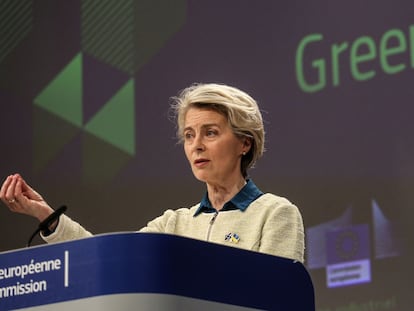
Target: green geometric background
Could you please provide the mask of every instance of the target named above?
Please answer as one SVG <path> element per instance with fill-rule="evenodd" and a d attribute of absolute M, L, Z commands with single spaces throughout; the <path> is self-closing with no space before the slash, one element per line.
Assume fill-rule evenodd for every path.
<path fill-rule="evenodd" d="M 14 0 L 1 0 L 0 3 L 0 64 L 7 56 L 31 31 L 33 27 L 33 0 L 22 0 L 18 1 Z"/>
<path fill-rule="evenodd" d="M 106 0 L 81 0 L 80 5 L 80 43 L 81 49 L 54 77 L 33 100 L 34 108 L 34 152 L 33 165 L 35 173 L 44 170 L 50 162 L 60 154 L 68 144 L 81 136 L 82 160 L 82 173 L 86 182 L 90 182 L 110 179 L 122 166 L 136 155 L 136 134 L 135 83 L 134 74 L 161 49 L 167 40 L 181 28 L 186 19 L 186 1 L 148 0 L 139 1 L 129 0 L 112 1 Z M 127 75 L 127 81 L 105 102 L 99 103 L 100 107 L 89 120 L 85 122 L 85 108 L 88 103 L 83 103 L 85 83 L 83 79 L 85 75 L 84 57 L 94 58 L 102 65 L 119 70 Z"/>
<path fill-rule="evenodd" d="M 81 5 L 81 41 L 82 51 L 95 58 L 130 75 L 134 74 L 158 52 L 169 38 L 179 30 L 186 20 L 186 0 L 142 0 L 138 1 L 132 0 L 82 0 Z"/>
<path fill-rule="evenodd" d="M 38 106 L 75 126 L 81 128 L 133 156 L 135 153 L 134 87 L 134 83 L 132 78 L 106 103 L 103 106 L 87 124 L 83 125 L 82 78 L 82 53 L 79 53 L 45 88 L 34 100 L 34 105 Z"/>
<path fill-rule="evenodd" d="M 34 168 L 37 172 L 46 167 L 48 163 L 60 153 L 70 141 L 82 133 L 83 137 L 82 144 L 83 157 L 82 158 L 83 176 L 86 182 L 101 181 L 111 178 L 124 163 L 135 155 L 135 114 L 134 79 L 130 78 L 101 108 L 85 125 L 83 121 L 83 103 L 82 99 L 83 87 L 83 70 L 82 53 L 79 53 L 69 62 L 41 92 L 34 100 L 35 109 L 34 128 Z M 87 138 L 88 134 L 93 135 L 95 139 Z"/>

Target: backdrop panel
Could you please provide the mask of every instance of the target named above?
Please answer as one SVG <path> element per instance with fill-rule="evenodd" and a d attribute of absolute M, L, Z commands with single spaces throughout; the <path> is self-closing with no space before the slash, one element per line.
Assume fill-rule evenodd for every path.
<path fill-rule="evenodd" d="M 175 141 L 175 126 L 169 119 L 169 98 L 193 82 L 219 82 L 242 88 L 259 101 L 266 123 L 266 153 L 249 174 L 263 191 L 286 196 L 300 208 L 306 225 L 306 264 L 315 283 L 317 306 L 319 311 L 360 310 L 410 310 L 409 289 L 412 275 L 412 236 L 414 165 L 413 123 L 414 31 L 413 5 L 411 1 L 292 1 L 286 2 L 237 0 L 123 1 L 34 1 L 0 1 L 0 128 L 1 150 L 0 173 L 3 177 L 18 171 L 55 207 L 65 203 L 69 208 L 68 214 L 96 233 L 139 229 L 167 208 L 189 206 L 199 201 L 206 188 L 193 178 L 182 149 Z M 2 234 L 1 251 L 23 246 L 36 224 L 34 220 L 15 215 L 3 207 L 0 211 Z"/>

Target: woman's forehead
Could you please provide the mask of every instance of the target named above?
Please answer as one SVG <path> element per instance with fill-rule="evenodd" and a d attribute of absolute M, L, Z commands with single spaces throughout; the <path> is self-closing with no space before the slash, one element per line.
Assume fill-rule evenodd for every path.
<path fill-rule="evenodd" d="M 221 122 L 226 122 L 226 118 L 223 114 L 212 109 L 211 109 L 190 108 L 185 114 L 184 123 L 187 125 L 191 123 L 195 123 L 212 122 L 210 121 L 218 122 L 223 123 Z"/>

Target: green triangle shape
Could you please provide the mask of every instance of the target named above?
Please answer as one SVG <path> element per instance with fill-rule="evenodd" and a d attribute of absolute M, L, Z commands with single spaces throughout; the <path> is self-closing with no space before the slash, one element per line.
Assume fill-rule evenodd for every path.
<path fill-rule="evenodd" d="M 34 104 L 63 119 L 78 127 L 82 126 L 83 113 L 82 106 L 82 54 L 78 53 L 72 60 L 42 91 L 34 100 Z"/>
<path fill-rule="evenodd" d="M 134 80 L 130 79 L 93 117 L 85 126 L 86 131 L 94 135 L 131 155 L 135 155 L 135 136 L 134 89 Z"/>

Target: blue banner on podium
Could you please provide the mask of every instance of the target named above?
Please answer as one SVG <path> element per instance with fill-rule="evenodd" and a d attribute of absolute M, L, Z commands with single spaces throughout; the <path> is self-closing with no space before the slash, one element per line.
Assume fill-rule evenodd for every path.
<path fill-rule="evenodd" d="M 86 308 L 90 310 L 135 310 L 139 307 L 149 310 L 251 310 L 314 311 L 314 290 L 309 274 L 301 263 L 288 259 L 172 235 L 133 232 L 98 235 L 90 238 L 0 253 L 0 310 L 24 309 L 29 310 L 72 310 L 76 308 Z"/>

